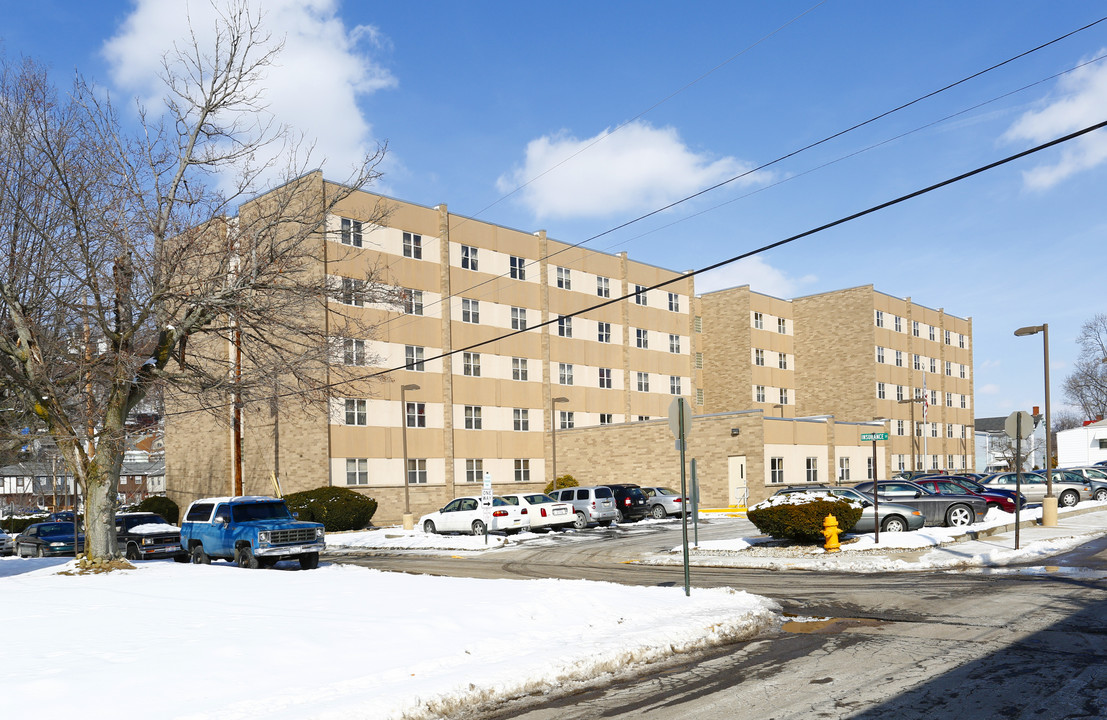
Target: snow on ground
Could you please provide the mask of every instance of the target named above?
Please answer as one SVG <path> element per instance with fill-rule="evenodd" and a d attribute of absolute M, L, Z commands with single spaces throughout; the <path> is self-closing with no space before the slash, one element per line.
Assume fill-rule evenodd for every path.
<path fill-rule="evenodd" d="M 186 720 L 417 718 L 447 714 L 459 706 L 548 689 L 682 651 L 756 635 L 779 625 L 779 608 L 773 601 L 731 589 L 696 589 L 686 598 L 682 588 L 624 586 L 586 581 L 461 579 L 411 575 L 323 563 L 316 571 L 298 571 L 294 563 L 281 563 L 275 571 L 247 571 L 223 562 L 207 566 L 158 561 L 139 562 L 137 569 L 104 574 L 62 575 L 72 560 L 0 558 L 0 594 L 8 610 L 3 632 L 5 655 L 18 659 L 18 672 L 0 675 L 5 718 L 33 717 L 47 707 L 51 715 L 97 719 L 144 707 L 148 716 Z"/>

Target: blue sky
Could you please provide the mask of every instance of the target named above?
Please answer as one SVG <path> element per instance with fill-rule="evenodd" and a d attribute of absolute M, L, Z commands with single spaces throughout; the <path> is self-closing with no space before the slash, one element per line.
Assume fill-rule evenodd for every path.
<path fill-rule="evenodd" d="M 904 3 L 791 0 L 774 2 L 342 3 L 331 0 L 269 0 L 262 4 L 270 32 L 285 40 L 285 51 L 265 82 L 273 115 L 317 140 L 317 158 L 330 177 L 341 178 L 350 159 L 381 140 L 391 147 L 380 192 L 427 206 L 445 202 L 453 212 L 524 230 L 546 229 L 557 240 L 580 242 L 684 196 L 786 154 L 1097 20 L 1107 11 L 1094 3 L 997 1 Z M 865 284 L 974 321 L 976 416 L 986 417 L 1043 404 L 1041 336 L 1014 338 L 1016 327 L 1049 323 L 1053 403 L 1063 407 L 1062 384 L 1078 352 L 1074 340 L 1083 322 L 1107 308 L 1103 291 L 1107 209 L 1107 129 L 1090 136 L 700 278 L 696 287 L 707 290 L 748 283 L 765 294 L 792 297 Z M 1047 81 L 1107 52 L 1107 22 L 662 214 L 592 241 L 587 246 L 674 269 L 698 268 L 842 217 L 1107 118 L 1107 59 Z M 49 64 L 62 84 L 76 69 L 121 100 L 157 97 L 156 60 L 180 34 L 186 2 L 41 1 L 5 4 L 0 36 L 6 57 L 30 56 Z M 188 7 L 196 26 L 209 26 L 210 4 L 193 1 Z"/>

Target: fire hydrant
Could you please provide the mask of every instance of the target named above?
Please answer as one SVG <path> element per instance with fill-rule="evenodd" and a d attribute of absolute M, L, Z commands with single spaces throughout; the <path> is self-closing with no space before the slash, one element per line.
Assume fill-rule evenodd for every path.
<path fill-rule="evenodd" d="M 838 538 L 840 531 L 837 520 L 834 515 L 830 514 L 824 519 L 824 528 L 822 532 L 826 540 L 824 548 L 827 552 L 838 552 L 840 549 Z"/>

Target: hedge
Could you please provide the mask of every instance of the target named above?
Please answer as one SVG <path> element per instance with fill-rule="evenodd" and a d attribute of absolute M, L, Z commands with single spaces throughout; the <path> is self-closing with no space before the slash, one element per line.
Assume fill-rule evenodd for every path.
<path fill-rule="evenodd" d="M 291 512 L 299 514 L 297 519 L 322 523 L 327 532 L 332 532 L 363 529 L 369 526 L 378 506 L 377 500 L 347 488 L 337 487 L 322 487 L 311 490 L 286 495 L 284 498 Z"/>
<path fill-rule="evenodd" d="M 830 514 L 836 518 L 841 533 L 848 532 L 861 517 L 862 507 L 850 499 L 830 497 L 824 494 L 805 493 L 774 496 L 748 510 L 747 517 L 761 532 L 777 539 L 787 539 L 805 542 L 822 542 L 826 539 L 823 534 L 825 518 Z"/>
<path fill-rule="evenodd" d="M 161 496 L 150 496 L 141 501 L 133 510 L 135 512 L 151 512 L 159 515 L 169 523 L 176 525 L 179 519 L 180 512 L 179 507 L 175 502 L 167 497 Z"/>
<path fill-rule="evenodd" d="M 579 487 L 579 482 L 570 475 L 566 474 L 557 478 L 557 489 L 567 488 L 568 487 Z M 548 494 L 554 491 L 552 480 L 544 489 L 544 493 Z"/>

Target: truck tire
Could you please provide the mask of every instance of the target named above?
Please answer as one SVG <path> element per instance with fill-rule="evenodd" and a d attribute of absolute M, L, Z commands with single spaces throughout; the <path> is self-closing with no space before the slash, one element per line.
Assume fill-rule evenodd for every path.
<path fill-rule="evenodd" d="M 201 564 L 208 565 L 212 561 L 205 551 L 201 543 L 197 543 L 191 548 L 190 552 L 191 564 Z"/>
<path fill-rule="evenodd" d="M 127 560 L 131 561 L 140 559 L 140 554 L 137 545 L 133 543 L 129 543 L 126 548 L 125 556 Z"/>
<path fill-rule="evenodd" d="M 301 569 L 306 570 L 317 569 L 319 562 L 319 555 L 317 551 L 300 555 L 298 559 Z"/>
<path fill-rule="evenodd" d="M 256 556 L 253 554 L 252 549 L 249 545 L 245 545 L 235 549 L 235 563 L 238 567 L 250 569 L 256 569 L 260 568 L 260 564 Z"/>

